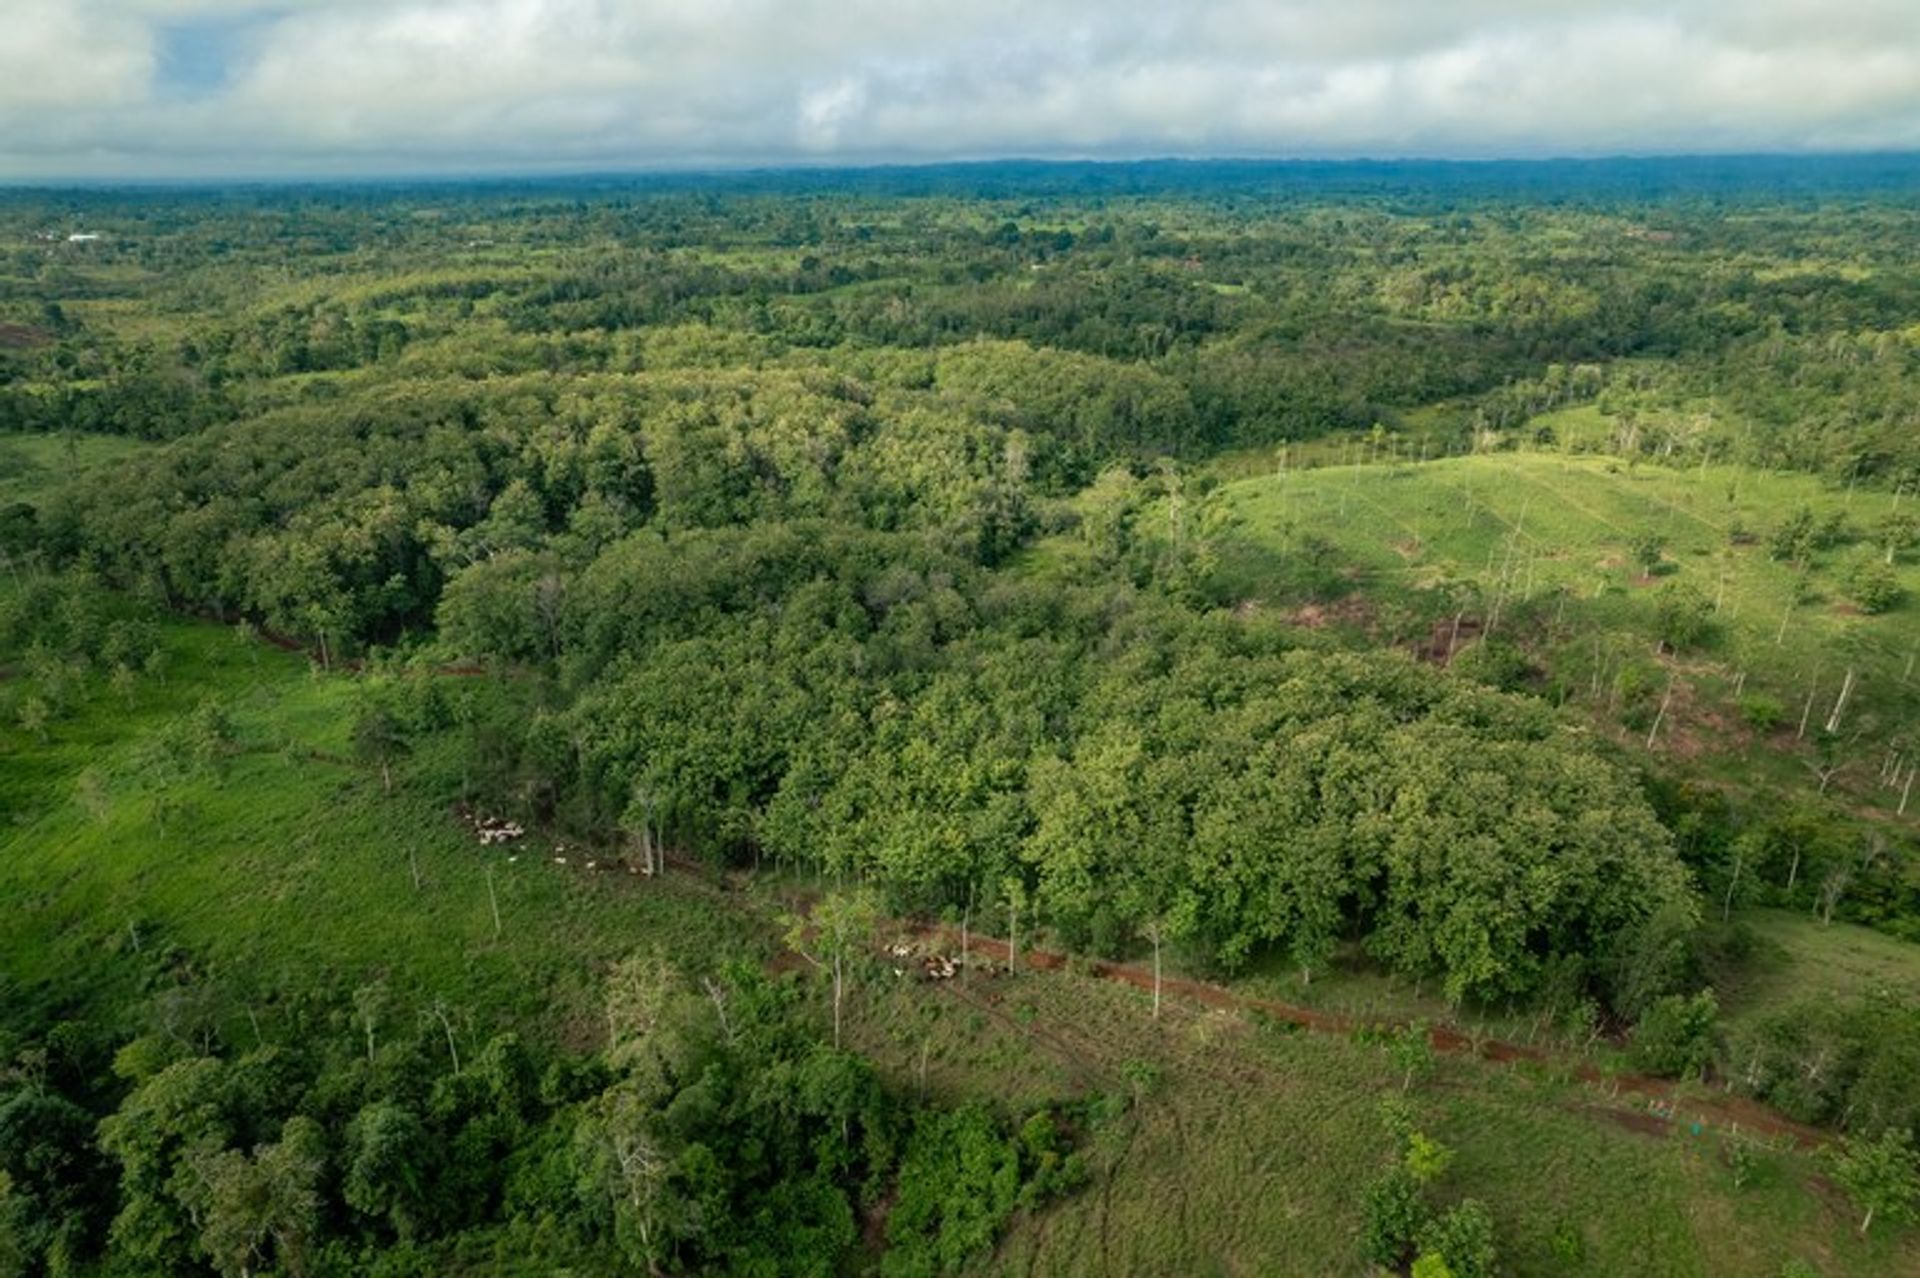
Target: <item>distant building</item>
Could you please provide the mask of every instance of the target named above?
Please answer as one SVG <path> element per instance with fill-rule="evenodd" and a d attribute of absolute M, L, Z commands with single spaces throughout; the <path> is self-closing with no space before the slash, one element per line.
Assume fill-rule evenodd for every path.
<path fill-rule="evenodd" d="M 67 237 L 69 243 L 79 243 L 99 241 L 102 237 L 99 233 L 79 232 L 74 232 Z"/>

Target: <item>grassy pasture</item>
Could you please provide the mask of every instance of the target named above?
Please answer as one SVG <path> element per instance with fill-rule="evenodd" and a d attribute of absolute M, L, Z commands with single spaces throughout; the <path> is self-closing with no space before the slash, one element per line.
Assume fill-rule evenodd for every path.
<path fill-rule="evenodd" d="M 440 798 L 430 750 L 402 763 L 390 797 L 374 773 L 350 758 L 351 678 L 310 676 L 307 659 L 236 639 L 212 625 L 169 624 L 165 681 L 143 677 L 129 704 L 100 686 L 77 714 L 51 722 L 45 745 L 25 734 L 10 711 L 0 732 L 0 900 L 9 902 L 9 925 L 0 929 L 0 966 L 18 996 L 61 1015 L 93 1017 L 138 1004 L 136 951 L 178 946 L 205 978 L 264 1005 L 293 992 L 346 989 L 381 978 L 405 998 L 445 1000 L 470 1020 L 479 1039 L 506 1024 L 591 1040 L 604 964 L 639 948 L 661 944 L 696 964 L 765 948 L 712 889 L 671 879 L 659 885 L 552 863 L 549 843 L 533 836 L 509 849 L 480 847 Z M 165 789 L 173 811 L 157 823 L 154 790 L 140 775 L 142 742 L 209 696 L 217 698 L 235 721 L 239 742 L 222 775 L 194 775 Z M 490 874 L 503 925 L 496 936 L 487 887 Z"/>
<path fill-rule="evenodd" d="M 930 986 L 880 975 L 866 987 L 849 1023 L 855 1038 L 899 1085 L 949 1097 L 987 1095 L 1018 1104 L 1079 1091 L 1130 1098 L 1130 1110 L 1087 1136 L 1095 1181 L 1081 1193 L 1018 1225 L 986 1269 L 995 1274 L 1159 1273 L 1359 1276 L 1371 1272 L 1360 1253 L 1364 1186 L 1389 1156 L 1378 1103 L 1402 1083 L 1383 1048 L 1341 1037 L 1282 1030 L 1236 1014 L 1170 999 L 1156 1022 L 1143 992 L 1062 971 Z M 1795 1255 L 1826 1275 L 1896 1273 L 1920 1263 L 1909 1239 L 1857 1237 L 1807 1155 L 1760 1150 L 1754 1182 L 1736 1191 L 1726 1166 L 1726 1133 L 1654 1133 L 1586 1088 L 1540 1071 L 1447 1057 L 1411 1093 L 1423 1127 L 1459 1152 L 1436 1197 L 1477 1197 L 1493 1209 L 1507 1262 L 1516 1275 L 1773 1275 Z"/>
<path fill-rule="evenodd" d="M 150 446 L 143 441 L 124 437 L 75 433 L 70 435 L 22 434 L 0 435 L 0 503 L 22 500 L 44 492 L 56 478 L 62 480 L 88 468 L 133 456 Z"/>
<path fill-rule="evenodd" d="M 1681 470 L 1584 455 L 1522 452 L 1447 458 L 1422 465 L 1333 466 L 1230 481 L 1218 495 L 1237 523 L 1222 549 L 1221 578 L 1232 597 L 1281 610 L 1348 598 L 1350 607 L 1298 613 L 1313 626 L 1327 616 L 1392 642 L 1432 641 L 1436 622 L 1464 614 L 1468 640 L 1485 628 L 1520 644 L 1560 685 L 1553 694 L 1621 707 L 1623 679 L 1645 708 L 1671 683 L 1676 697 L 1652 748 L 1685 756 L 1735 756 L 1743 765 L 1722 775 L 1774 784 L 1811 783 L 1811 748 L 1795 739 L 1801 713 L 1809 715 L 1809 740 L 1829 714 L 1849 669 L 1857 682 L 1832 749 L 1845 765 L 1829 786 L 1884 816 L 1898 808 L 1899 788 L 1879 784 L 1889 751 L 1909 752 L 1920 717 L 1920 673 L 1910 668 L 1920 648 L 1920 563 L 1904 555 L 1894 568 L 1906 598 L 1884 615 L 1862 616 L 1847 598 L 1842 572 L 1852 556 L 1879 554 L 1870 530 L 1903 499 L 1881 491 L 1838 492 L 1810 477 L 1714 466 Z M 1802 571 L 1770 557 L 1764 535 L 1803 504 L 1820 516 L 1837 512 L 1862 543 L 1823 551 Z M 1666 592 L 1694 600 L 1712 614 L 1705 640 L 1676 654 L 1658 652 Z M 1760 734 L 1742 722 L 1735 692 L 1775 698 L 1785 712 L 1785 725 Z M 1660 543 L 1663 561 L 1652 575 L 1636 559 L 1636 545 L 1650 536 Z M 1629 720 L 1630 735 L 1646 740 L 1648 723 Z"/>

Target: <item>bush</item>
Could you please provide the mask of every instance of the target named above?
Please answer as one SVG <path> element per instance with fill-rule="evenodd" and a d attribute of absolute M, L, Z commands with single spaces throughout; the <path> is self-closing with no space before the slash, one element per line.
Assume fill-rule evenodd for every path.
<path fill-rule="evenodd" d="M 1741 698 L 1739 705 L 1742 717 L 1749 726 L 1759 732 L 1770 732 L 1779 726 L 1785 719 L 1787 711 L 1783 703 L 1776 698 L 1763 693 L 1753 693 Z"/>
<path fill-rule="evenodd" d="M 1427 1221 L 1427 1209 L 1422 1199 L 1419 1182 L 1404 1164 L 1395 1164 L 1367 1187 L 1365 1201 L 1365 1243 L 1368 1257 L 1381 1266 L 1394 1268 L 1402 1263 Z"/>
<path fill-rule="evenodd" d="M 1717 1029 L 1717 1000 L 1710 989 L 1692 996 L 1670 995 L 1654 1001 L 1635 1029 L 1632 1046 L 1635 1065 L 1649 1072 L 1675 1078 L 1703 1072 L 1713 1059 Z"/>
<path fill-rule="evenodd" d="M 1486 1208 L 1476 1200 L 1467 1199 L 1428 1224 L 1418 1235 L 1422 1257 L 1439 1256 L 1445 1264 L 1444 1272 L 1455 1278 L 1492 1278 L 1498 1267 L 1498 1252 L 1492 1219 Z"/>
<path fill-rule="evenodd" d="M 1861 612 L 1871 615 L 1888 611 L 1900 602 L 1903 593 L 1894 570 L 1880 559 L 1871 555 L 1865 555 L 1852 562 L 1844 578 L 1843 587 L 1847 595 Z"/>
<path fill-rule="evenodd" d="M 1670 585 L 1660 591 L 1655 605 L 1660 638 L 1672 650 L 1679 651 L 1701 646 L 1712 633 L 1712 607 L 1697 591 Z"/>

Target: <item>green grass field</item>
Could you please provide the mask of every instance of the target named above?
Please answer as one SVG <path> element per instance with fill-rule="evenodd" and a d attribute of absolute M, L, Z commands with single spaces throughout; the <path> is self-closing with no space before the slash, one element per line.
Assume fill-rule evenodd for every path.
<path fill-rule="evenodd" d="M 308 661 L 205 625 L 174 624 L 166 628 L 166 681 L 143 678 L 128 705 L 101 688 L 76 715 L 52 722 L 44 746 L 17 727 L 11 712 L 0 734 L 0 898 L 10 902 L 10 926 L 0 930 L 0 966 L 30 995 L 69 1015 L 98 1016 L 127 1002 L 140 965 L 100 958 L 177 945 L 205 977 L 264 1005 L 297 990 L 346 989 L 379 978 L 416 1000 L 443 999 L 468 1018 L 478 1041 L 507 1024 L 592 1043 L 604 964 L 655 943 L 702 963 L 765 948 L 709 887 L 689 881 L 649 883 L 552 864 L 550 842 L 531 837 L 509 850 L 481 847 L 445 804 L 409 785 L 409 770 L 431 769 L 431 756 L 402 765 L 393 796 L 384 795 L 378 775 L 349 758 L 351 678 L 310 676 Z M 159 825 L 138 765 L 143 740 L 212 695 L 234 718 L 239 742 L 223 777 L 198 775 L 167 789 L 176 811 Z M 489 874 L 502 923 L 495 935 Z"/>
<path fill-rule="evenodd" d="M 1449 458 L 1416 465 L 1337 466 L 1292 470 L 1228 482 L 1217 495 L 1236 523 L 1222 547 L 1221 579 L 1229 596 L 1316 626 L 1445 651 L 1454 635 L 1428 627 L 1452 614 L 1465 616 L 1467 641 L 1485 631 L 1517 643 L 1560 684 L 1557 694 L 1616 707 L 1623 675 L 1637 682 L 1642 707 L 1676 693 L 1651 747 L 1665 754 L 1701 759 L 1700 770 L 1732 782 L 1815 786 L 1812 751 L 1795 736 L 1803 712 L 1813 737 L 1829 716 L 1849 670 L 1857 679 L 1834 744 L 1841 767 L 1827 788 L 1882 816 L 1898 810 L 1902 787 L 1884 783 L 1891 754 L 1911 755 L 1920 709 L 1920 563 L 1905 555 L 1895 569 L 1906 598 L 1883 615 L 1862 615 L 1847 599 L 1841 573 L 1852 556 L 1878 554 L 1869 531 L 1903 499 L 1881 491 L 1839 492 L 1810 477 L 1711 466 L 1681 470 L 1587 455 L 1523 452 Z M 1805 573 L 1770 558 L 1764 534 L 1802 504 L 1820 515 L 1836 513 L 1867 542 L 1820 553 Z M 1711 613 L 1706 639 L 1676 655 L 1658 651 L 1663 591 L 1687 592 Z M 1783 711 L 1783 725 L 1762 735 L 1743 720 L 1737 695 L 1771 697 Z M 1650 535 L 1659 539 L 1665 560 L 1653 576 L 1634 560 L 1635 543 Z M 1648 723 L 1622 735 L 1646 741 Z"/>
<path fill-rule="evenodd" d="M 123 437 L 73 433 L 68 435 L 22 434 L 0 436 L 0 503 L 20 500 L 46 490 L 55 479 L 64 480 L 91 467 L 132 456 L 148 446 L 144 442 Z"/>

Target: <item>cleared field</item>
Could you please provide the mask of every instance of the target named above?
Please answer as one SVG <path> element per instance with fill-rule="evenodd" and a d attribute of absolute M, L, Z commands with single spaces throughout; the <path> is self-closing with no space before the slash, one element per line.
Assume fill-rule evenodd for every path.
<path fill-rule="evenodd" d="M 1721 989 L 1729 1023 L 1736 1023 L 1796 1005 L 1841 1002 L 1864 996 L 1888 993 L 1910 1001 L 1920 999 L 1920 947 L 1843 921 L 1825 925 L 1802 914 L 1778 910 L 1751 910 L 1740 916 L 1759 939 L 1760 952 L 1744 966 L 1739 979 Z"/>
<path fill-rule="evenodd" d="M 1402 1079 L 1383 1048 L 1336 1036 L 1283 1030 L 1234 1013 L 1168 1000 L 1158 1022 L 1140 992 L 1063 971 L 929 986 L 879 977 L 850 1021 L 857 1039 L 900 1085 L 949 1096 L 988 1095 L 1015 1102 L 1091 1091 L 1126 1099 L 1130 1108 L 1089 1135 L 1095 1181 L 1081 1193 L 1018 1225 L 988 1267 L 993 1273 L 1359 1275 L 1372 1272 L 1361 1255 L 1364 1187 L 1389 1157 L 1390 1144 L 1377 1113 L 1381 1098 L 1398 1094 Z M 1796 1255 L 1827 1275 L 1905 1273 L 1920 1262 L 1910 1240 L 1859 1237 L 1807 1155 L 1759 1149 L 1754 1179 L 1737 1191 L 1725 1164 L 1727 1136 L 1673 1128 L 1609 1105 L 1584 1087 L 1533 1069 L 1443 1057 L 1435 1073 L 1411 1089 L 1422 1127 L 1459 1152 L 1438 1193 L 1445 1202 L 1474 1196 L 1493 1209 L 1506 1261 L 1516 1275 L 1774 1275 Z"/>
<path fill-rule="evenodd" d="M 1713 466 L 1681 470 L 1557 453 L 1495 453 L 1398 466 L 1341 466 L 1291 471 L 1228 483 L 1219 494 L 1235 525 L 1221 545 L 1221 577 L 1230 595 L 1253 605 L 1286 609 L 1309 627 L 1335 623 L 1445 658 L 1449 650 L 1482 634 L 1515 642 L 1545 669 L 1549 695 L 1621 707 L 1623 684 L 1645 706 L 1671 685 L 1676 701 L 1655 735 L 1644 721 L 1627 721 L 1658 750 L 1685 755 L 1733 754 L 1749 760 L 1794 753 L 1802 714 L 1816 730 L 1828 720 L 1849 671 L 1855 675 L 1833 757 L 1843 764 L 1828 786 L 1884 814 L 1899 808 L 1901 769 L 1887 770 L 1890 753 L 1909 754 L 1919 716 L 1920 564 L 1900 553 L 1893 568 L 1904 599 L 1882 615 L 1865 615 L 1849 600 L 1844 572 L 1858 557 L 1885 557 L 1872 532 L 1883 518 L 1916 500 L 1883 492 L 1835 491 L 1814 478 Z M 1847 544 L 1817 554 L 1804 571 L 1770 556 L 1765 535 L 1800 507 L 1840 518 Z M 1689 602 L 1706 617 L 1705 634 L 1676 654 L 1661 650 L 1664 611 Z M 1742 720 L 1737 697 L 1771 696 L 1783 723 L 1762 733 Z M 1761 764 L 1769 784 L 1811 783 L 1810 766 L 1776 757 Z M 1642 558 L 1651 543 L 1662 556 L 1652 573 Z M 1769 733 L 1776 751 L 1747 749 Z"/>
<path fill-rule="evenodd" d="M 173 624 L 164 631 L 168 661 L 164 679 L 144 678 L 127 703 L 102 689 L 77 715 L 52 722 L 44 746 L 16 727 L 10 709 L 0 733 L 0 898 L 10 902 L 0 937 L 0 966 L 17 984 L 14 995 L 78 1017 L 138 1006 L 136 956 L 175 947 L 201 968 L 196 974 L 266 1008 L 305 989 L 348 989 L 377 977 L 418 1000 L 443 999 L 470 1023 L 478 1041 L 508 1024 L 566 1037 L 583 1018 L 597 1025 L 600 974 L 610 961 L 656 942 L 701 963 L 761 950 L 742 915 L 704 885 L 674 877 L 652 884 L 553 864 L 546 840 L 483 849 L 422 778 L 438 765 L 430 754 L 404 761 L 390 797 L 377 774 L 350 757 L 351 678 L 310 676 L 308 661 L 205 625 Z M 143 747 L 154 734 L 213 696 L 235 721 L 237 744 L 223 775 L 195 775 L 166 786 L 164 819 L 155 819 L 157 790 L 143 774 Z"/>
<path fill-rule="evenodd" d="M 121 437 L 73 433 L 59 436 L 39 434 L 0 435 L 0 503 L 20 500 L 46 490 L 53 480 L 63 480 L 92 466 L 121 460 L 150 446 L 142 441 Z"/>

